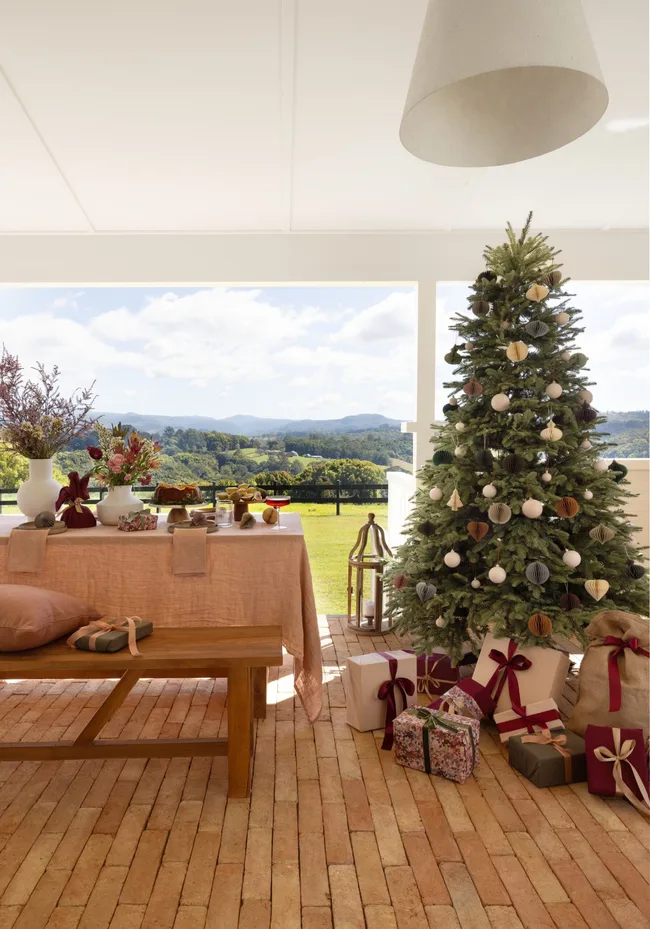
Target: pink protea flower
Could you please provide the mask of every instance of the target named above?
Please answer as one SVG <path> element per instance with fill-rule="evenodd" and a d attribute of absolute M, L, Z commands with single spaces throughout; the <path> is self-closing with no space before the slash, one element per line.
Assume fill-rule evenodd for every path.
<path fill-rule="evenodd" d="M 118 453 L 113 456 L 108 462 L 108 468 L 114 473 L 119 473 L 124 463 L 124 456 Z"/>

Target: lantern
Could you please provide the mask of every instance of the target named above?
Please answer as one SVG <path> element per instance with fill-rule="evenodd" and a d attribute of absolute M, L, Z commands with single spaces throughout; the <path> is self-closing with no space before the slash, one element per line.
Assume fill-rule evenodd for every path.
<path fill-rule="evenodd" d="M 348 557 L 348 627 L 356 633 L 366 635 L 381 635 L 391 630 L 393 625 L 392 620 L 383 620 L 383 571 L 387 559 L 393 556 L 387 544 L 382 527 L 375 523 L 375 514 L 369 513 L 367 522 L 360 530 L 355 544 Z"/>

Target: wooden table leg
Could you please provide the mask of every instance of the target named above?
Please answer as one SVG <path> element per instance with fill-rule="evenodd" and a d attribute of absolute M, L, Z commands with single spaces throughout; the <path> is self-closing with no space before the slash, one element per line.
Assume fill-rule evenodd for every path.
<path fill-rule="evenodd" d="M 98 736 L 104 726 L 111 718 L 140 678 L 139 672 L 130 670 L 124 672 L 118 682 L 74 741 L 80 744 L 89 744 Z"/>
<path fill-rule="evenodd" d="M 254 702 L 253 713 L 254 717 L 258 719 L 265 719 L 267 714 L 267 690 L 269 675 L 269 671 L 268 667 L 261 667 L 253 669 L 253 698 Z"/>
<path fill-rule="evenodd" d="M 228 798 L 244 798 L 250 795 L 250 777 L 253 747 L 252 684 L 252 668 L 229 668 L 227 705 L 228 719 Z"/>

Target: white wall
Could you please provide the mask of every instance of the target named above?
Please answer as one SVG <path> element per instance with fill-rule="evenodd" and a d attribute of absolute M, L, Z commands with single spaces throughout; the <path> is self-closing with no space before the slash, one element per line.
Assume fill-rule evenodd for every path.
<path fill-rule="evenodd" d="M 0 244 L 0 283 L 158 283 L 181 284 L 205 283 L 416 282 L 419 290 L 417 398 L 415 433 L 415 462 L 418 468 L 431 453 L 428 441 L 434 416 L 435 354 L 435 298 L 437 281 L 473 279 L 481 267 L 484 245 L 503 241 L 503 230 L 492 231 L 385 234 L 152 235 L 48 235 L 2 236 Z M 648 278 L 648 230 L 573 231 L 569 230 L 545 230 L 556 247 L 560 248 L 567 273 L 578 280 L 636 280 Z"/>

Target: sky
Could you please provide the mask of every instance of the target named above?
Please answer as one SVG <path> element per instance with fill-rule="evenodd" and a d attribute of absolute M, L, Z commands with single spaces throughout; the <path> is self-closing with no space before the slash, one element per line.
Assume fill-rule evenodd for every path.
<path fill-rule="evenodd" d="M 582 310 L 582 324 L 585 330 L 576 344 L 576 351 L 581 351 L 590 359 L 586 369 L 596 386 L 590 388 L 594 395 L 593 406 L 601 411 L 627 411 L 648 409 L 650 405 L 650 285 L 646 282 L 571 282 L 566 289 L 575 295 L 571 305 Z M 453 368 L 444 361 L 444 355 L 454 345 L 455 333 L 449 330 L 452 315 L 466 308 L 467 284 L 450 282 L 438 284 L 436 331 L 436 419 L 442 419 L 442 405 L 447 402 L 448 391 L 444 390 L 443 383 L 451 378 Z"/>
<path fill-rule="evenodd" d="M 328 419 L 359 413 L 378 413 L 401 420 L 412 420 L 415 410 L 415 353 L 416 293 L 414 287 L 338 286 L 289 287 L 125 287 L 61 288 L 9 287 L 0 289 L 0 341 L 29 368 L 36 360 L 60 367 L 65 390 L 95 382 L 97 411 L 223 417 L 239 414 L 273 417 Z"/>
<path fill-rule="evenodd" d="M 0 340 L 29 367 L 37 360 L 60 366 L 65 391 L 95 381 L 98 411 L 223 417 L 238 414 L 272 417 L 330 419 L 357 413 L 380 413 L 403 422 L 415 419 L 416 330 L 416 291 L 415 287 L 358 286 L 235 287 L 116 287 L 66 288 L 0 287 Z M 578 348 L 589 357 L 589 375 L 596 383 L 594 405 L 605 412 L 649 408 L 649 287 L 647 283 L 572 282 L 574 305 L 582 309 L 585 329 Z M 455 341 L 449 329 L 451 317 L 466 306 L 467 283 L 438 284 L 436 355 L 436 414 L 439 419 L 447 394 L 442 385 L 452 371 L 442 358 Z"/>

